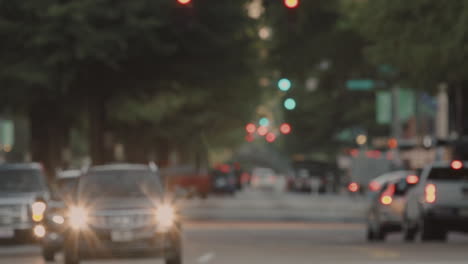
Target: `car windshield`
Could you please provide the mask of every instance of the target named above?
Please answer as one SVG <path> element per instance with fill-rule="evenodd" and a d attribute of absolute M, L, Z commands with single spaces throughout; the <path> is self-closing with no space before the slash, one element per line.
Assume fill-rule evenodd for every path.
<path fill-rule="evenodd" d="M 160 194 L 160 187 L 156 177 L 154 174 L 148 171 L 138 170 L 110 170 L 106 171 L 93 171 L 82 177 L 79 188 L 79 193 L 80 197 L 86 197 L 90 198 L 101 197 L 118 197 L 122 198 L 129 197 L 137 197 L 152 196 Z"/>
<path fill-rule="evenodd" d="M 64 194 L 73 192 L 76 188 L 78 183 L 79 178 L 64 178 L 57 180 L 57 184 L 60 191 L 60 192 Z"/>
<path fill-rule="evenodd" d="M 447 168 L 434 168 L 430 171 L 428 179 L 431 180 L 444 180 L 453 181 L 468 180 L 468 169 L 464 168 L 456 170 L 455 169 Z"/>
<path fill-rule="evenodd" d="M 30 170 L 26 169 L 24 170 L 0 170 L 0 192 L 39 192 L 44 190 L 44 183 L 40 171 L 34 170 Z"/>

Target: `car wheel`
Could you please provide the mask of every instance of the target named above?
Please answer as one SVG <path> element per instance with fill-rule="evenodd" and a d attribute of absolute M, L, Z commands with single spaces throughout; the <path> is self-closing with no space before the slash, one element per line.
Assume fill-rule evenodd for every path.
<path fill-rule="evenodd" d="M 373 241 L 375 240 L 375 236 L 373 231 L 371 227 L 369 226 L 371 225 L 368 225 L 367 230 L 367 236 L 366 236 L 368 241 Z"/>
<path fill-rule="evenodd" d="M 169 253 L 167 257 L 165 257 L 165 263 L 168 264 L 182 264 L 182 245 L 181 241 L 180 232 L 176 231 L 171 235 L 172 243 L 172 248 Z"/>
<path fill-rule="evenodd" d="M 447 240 L 447 231 L 436 225 L 431 221 L 426 219 L 422 219 L 420 225 L 420 233 L 421 241 L 425 242 L 430 241 L 440 241 L 442 242 Z"/>
<path fill-rule="evenodd" d="M 417 231 L 417 227 L 416 226 L 411 224 L 410 220 L 405 217 L 405 219 L 403 221 L 402 229 L 404 241 L 409 242 L 414 242 L 416 238 Z"/>
<path fill-rule="evenodd" d="M 54 261 L 55 259 L 55 251 L 51 250 L 52 249 L 43 248 L 42 251 L 42 255 L 45 261 L 50 262 Z"/>
<path fill-rule="evenodd" d="M 64 252 L 64 264 L 79 264 L 80 262 L 79 252 L 78 246 L 76 241 L 68 241 L 65 243 Z"/>
<path fill-rule="evenodd" d="M 370 235 L 372 239 L 368 240 L 371 241 L 384 241 L 386 237 L 386 232 L 385 230 L 379 222 L 376 217 L 377 216 L 374 216 L 368 220 L 368 238 Z"/>

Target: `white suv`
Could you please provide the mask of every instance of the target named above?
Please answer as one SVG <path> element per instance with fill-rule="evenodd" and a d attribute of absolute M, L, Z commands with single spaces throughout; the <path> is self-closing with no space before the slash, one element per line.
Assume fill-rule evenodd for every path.
<path fill-rule="evenodd" d="M 436 240 L 437 241 L 446 241 L 448 232 L 453 231 L 457 231 L 468 232 L 468 162 L 456 161 L 450 162 L 437 162 L 425 168 L 422 173 L 420 185 L 410 192 L 405 211 L 403 225 L 405 240 L 409 241 L 413 241 L 419 233 L 422 241 Z"/>

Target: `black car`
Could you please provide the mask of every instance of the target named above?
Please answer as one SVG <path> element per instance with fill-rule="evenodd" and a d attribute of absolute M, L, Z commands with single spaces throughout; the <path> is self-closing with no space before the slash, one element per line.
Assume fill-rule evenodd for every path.
<path fill-rule="evenodd" d="M 236 178 L 237 178 L 233 170 L 229 169 L 224 169 L 220 168 L 222 169 L 214 169 L 211 174 L 212 186 L 212 191 L 217 194 L 225 194 L 234 195 L 237 189 L 237 182 Z"/>
<path fill-rule="evenodd" d="M 78 184 L 76 196 L 72 205 L 68 206 L 67 219 L 67 230 L 65 234 L 64 251 L 65 264 L 78 264 L 81 259 L 97 257 L 114 257 L 123 254 L 154 254 L 164 258 L 167 264 L 182 264 L 181 251 L 181 225 L 175 208 L 170 201 L 166 201 L 156 166 L 120 164 L 94 167 L 81 176 Z"/>
<path fill-rule="evenodd" d="M 64 217 L 66 213 L 66 205 L 72 202 L 73 196 L 76 192 L 78 181 L 81 174 L 81 170 L 68 170 L 58 173 L 56 180 L 56 188 L 54 192 L 51 201 L 48 202 L 46 211 L 45 212 L 45 216 L 41 224 L 44 228 L 45 234 L 40 233 L 35 235 L 42 235 L 38 238 L 40 242 L 43 256 L 46 261 L 53 261 L 55 257 L 55 253 L 62 249 L 64 240 L 63 235 L 66 230 L 65 219 Z"/>

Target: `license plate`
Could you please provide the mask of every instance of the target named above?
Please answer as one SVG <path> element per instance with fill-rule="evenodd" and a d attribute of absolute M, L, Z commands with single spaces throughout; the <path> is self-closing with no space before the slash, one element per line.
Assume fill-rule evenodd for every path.
<path fill-rule="evenodd" d="M 0 228 L 0 238 L 10 238 L 14 237 L 14 230 L 10 228 Z"/>
<path fill-rule="evenodd" d="M 468 209 L 462 209 L 459 211 L 459 215 L 461 216 L 468 217 Z"/>
<path fill-rule="evenodd" d="M 135 236 L 133 232 L 131 231 L 112 231 L 111 234 L 111 240 L 114 242 L 127 242 L 131 241 L 135 239 Z"/>

